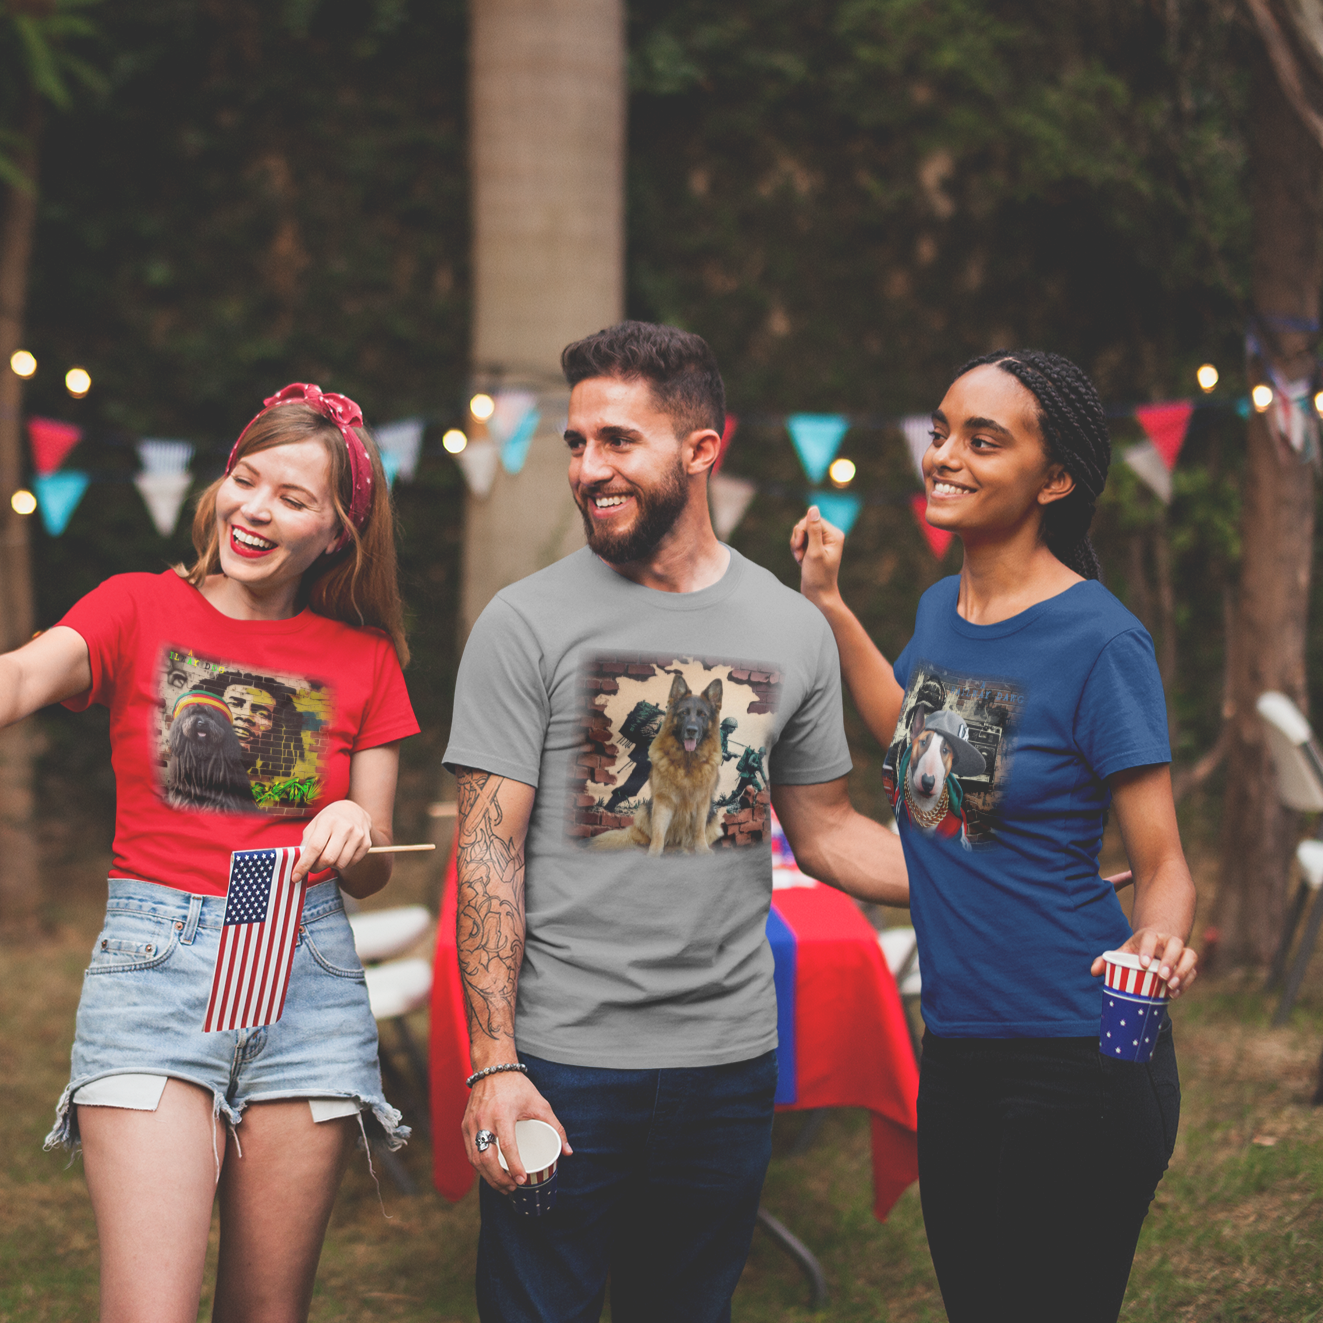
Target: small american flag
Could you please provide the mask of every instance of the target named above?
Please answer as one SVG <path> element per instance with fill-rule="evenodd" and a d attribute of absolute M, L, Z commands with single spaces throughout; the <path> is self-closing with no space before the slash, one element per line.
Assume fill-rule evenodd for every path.
<path fill-rule="evenodd" d="M 233 852 L 223 926 L 204 1032 L 263 1026 L 280 1020 L 305 898 L 305 886 L 291 881 L 300 852 L 298 847 Z"/>

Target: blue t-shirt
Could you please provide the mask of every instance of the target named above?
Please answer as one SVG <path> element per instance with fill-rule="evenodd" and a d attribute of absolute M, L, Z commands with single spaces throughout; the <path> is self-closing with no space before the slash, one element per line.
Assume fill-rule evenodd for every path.
<path fill-rule="evenodd" d="M 911 910 L 919 944 L 924 1022 L 938 1036 L 997 1038 L 1082 1036 L 1098 1033 L 1101 983 L 1088 969 L 1096 956 L 1123 943 L 1132 933 L 1112 887 L 1099 876 L 1097 861 L 1110 794 L 1104 779 L 1124 769 L 1170 762 L 1164 695 L 1150 637 L 1140 622 L 1097 581 L 1086 581 L 1009 619 L 988 625 L 969 624 L 957 614 L 958 576 L 931 587 L 920 601 L 914 634 L 893 668 L 905 695 L 897 731 L 884 763 L 884 785 L 896 812 L 910 878 Z"/>

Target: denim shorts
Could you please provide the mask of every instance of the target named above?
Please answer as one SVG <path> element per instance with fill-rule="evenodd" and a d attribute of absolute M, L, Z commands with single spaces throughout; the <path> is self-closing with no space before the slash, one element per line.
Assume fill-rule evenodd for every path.
<path fill-rule="evenodd" d="M 394 1149 L 409 1137 L 398 1112 L 384 1100 L 378 1057 L 378 1041 L 364 976 L 337 883 L 333 879 L 308 888 L 282 1016 L 275 1024 L 258 1028 L 205 1033 L 202 1028 L 211 989 L 226 900 L 136 880 L 110 879 L 106 921 L 96 940 L 78 1008 L 70 1083 L 59 1100 L 55 1125 L 45 1142 L 46 1148 L 78 1146 L 77 1111 L 71 1100 L 81 1086 L 115 1075 L 162 1075 L 196 1084 L 213 1094 L 213 1113 L 236 1127 L 248 1103 L 296 1098 L 341 1098 L 372 1110 Z"/>

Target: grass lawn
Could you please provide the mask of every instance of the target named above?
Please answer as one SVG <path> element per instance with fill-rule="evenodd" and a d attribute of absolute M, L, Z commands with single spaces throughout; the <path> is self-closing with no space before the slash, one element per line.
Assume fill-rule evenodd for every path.
<path fill-rule="evenodd" d="M 1204 980 L 1177 1006 L 1176 1027 L 1184 1096 L 1180 1140 L 1143 1235 L 1123 1317 L 1130 1322 L 1274 1323 L 1323 1319 L 1323 1113 L 1308 1106 L 1323 1032 L 1323 978 L 1309 985 L 1291 1026 L 1269 1030 L 1270 1007 L 1252 982 Z M 50 932 L 0 947 L 0 1323 L 95 1319 L 97 1282 L 95 1229 L 79 1163 L 40 1150 L 66 1073 L 81 974 L 100 920 L 101 896 L 84 865 L 51 916 Z M 737 1323 L 822 1319 L 911 1321 L 944 1319 L 926 1248 L 916 1191 L 907 1192 L 885 1225 L 871 1218 L 866 1120 L 860 1113 L 832 1113 L 814 1149 L 802 1156 L 787 1155 L 803 1117 L 780 1116 L 764 1204 L 820 1255 L 833 1293 L 825 1314 L 809 1314 L 805 1284 L 789 1261 L 759 1232 L 734 1304 Z M 324 1252 L 312 1317 L 317 1320 L 475 1320 L 471 1284 L 477 1228 L 476 1196 L 451 1207 L 429 1190 L 427 1147 L 416 1142 L 405 1160 L 424 1192 L 405 1199 L 383 1182 L 384 1211 L 361 1159 L 346 1179 Z M 424 894 L 431 881 L 420 865 L 390 890 L 394 904 Z M 168 1181 L 169 1171 L 152 1169 L 143 1180 Z"/>

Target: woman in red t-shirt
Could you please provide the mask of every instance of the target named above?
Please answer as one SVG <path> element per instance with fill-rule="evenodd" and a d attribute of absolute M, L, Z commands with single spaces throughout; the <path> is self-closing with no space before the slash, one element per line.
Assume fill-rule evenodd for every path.
<path fill-rule="evenodd" d="M 51 630 L 0 660 L 0 724 L 13 723 L 49 702 L 109 707 L 118 814 L 106 920 L 84 978 L 71 1073 L 48 1144 L 81 1145 L 101 1243 L 101 1319 L 195 1320 L 214 1198 L 219 1189 L 222 1227 L 215 1310 L 217 1318 L 306 1317 L 321 1244 L 345 1164 L 369 1107 L 394 1147 L 408 1135 L 382 1094 L 374 1023 L 340 892 L 363 898 L 387 885 L 391 856 L 367 854 L 370 846 L 390 843 L 399 740 L 418 731 L 400 669 L 407 656 L 396 577 L 392 510 L 379 456 L 352 401 L 297 384 L 274 396 L 238 439 L 223 476 L 202 493 L 192 531 L 199 558 L 190 571 L 116 576 L 83 599 Z M 231 852 L 299 847 L 293 879 L 306 887 L 282 1013 L 269 1026 L 204 1032 L 228 898 L 235 921 L 242 877 L 230 888 Z"/>

